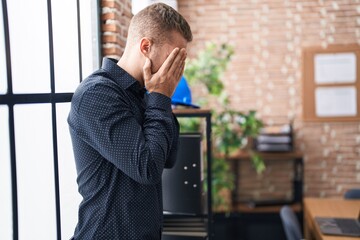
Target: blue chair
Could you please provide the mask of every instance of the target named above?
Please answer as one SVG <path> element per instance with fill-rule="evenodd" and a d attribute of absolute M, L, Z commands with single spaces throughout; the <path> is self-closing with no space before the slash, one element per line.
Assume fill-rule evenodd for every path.
<path fill-rule="evenodd" d="M 286 237 L 287 240 L 300 240 L 303 238 L 302 235 L 301 228 L 298 220 L 297 217 L 291 207 L 284 205 L 280 210 L 280 216 L 283 226 Z"/>
<path fill-rule="evenodd" d="M 344 199 L 360 199 L 360 189 L 350 189 L 346 191 L 344 195 Z"/>

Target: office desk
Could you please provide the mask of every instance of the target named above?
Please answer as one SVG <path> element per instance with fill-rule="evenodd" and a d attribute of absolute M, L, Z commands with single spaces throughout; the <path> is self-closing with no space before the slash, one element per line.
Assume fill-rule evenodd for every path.
<path fill-rule="evenodd" d="M 335 236 L 327 235 L 323 235 L 314 220 L 314 217 L 339 217 L 352 218 L 356 219 L 358 215 L 360 208 L 360 200 L 330 199 L 332 198 L 304 198 L 304 238 L 307 240 L 356 240 L 360 239 L 360 238 L 352 237 Z"/>

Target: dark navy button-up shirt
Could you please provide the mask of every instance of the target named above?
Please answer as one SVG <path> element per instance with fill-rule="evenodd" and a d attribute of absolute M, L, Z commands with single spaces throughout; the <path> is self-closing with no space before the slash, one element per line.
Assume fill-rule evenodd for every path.
<path fill-rule="evenodd" d="M 171 99 L 159 93 L 145 93 L 138 82 L 124 70 L 117 65 L 115 60 L 104 58 L 101 69 L 93 73 L 80 84 L 73 96 L 68 121 L 73 147 L 78 177 L 77 176 L 78 190 L 83 198 L 79 208 L 78 217 L 78 223 L 75 230 L 74 239 L 107 239 L 111 240 L 120 239 L 128 240 L 135 239 L 161 239 L 163 215 L 161 178 L 164 167 L 172 167 L 175 162 L 179 131 L 179 126 L 171 108 Z"/>

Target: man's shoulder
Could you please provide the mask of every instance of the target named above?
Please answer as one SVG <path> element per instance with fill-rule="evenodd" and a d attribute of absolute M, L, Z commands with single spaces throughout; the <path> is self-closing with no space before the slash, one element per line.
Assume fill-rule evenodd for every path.
<path fill-rule="evenodd" d="M 93 103 L 94 98 L 95 99 L 108 98 L 112 96 L 115 97 L 119 95 L 122 91 L 120 87 L 108 76 L 106 72 L 100 69 L 96 71 L 84 79 L 79 85 L 76 89 L 72 97 L 72 105 L 76 108 L 81 107 L 79 106 L 85 104 L 87 105 Z"/>
<path fill-rule="evenodd" d="M 81 95 L 89 91 L 97 91 L 101 92 L 101 90 L 105 90 L 109 88 L 117 89 L 118 91 L 119 87 L 116 83 L 107 72 L 101 69 L 99 69 L 84 79 L 79 85 L 75 91 L 74 95 Z"/>
<path fill-rule="evenodd" d="M 111 77 L 107 72 L 102 69 L 99 69 L 88 76 L 83 80 L 79 86 L 80 87 L 88 89 L 98 85 L 110 85 L 114 82 L 111 78 Z"/>

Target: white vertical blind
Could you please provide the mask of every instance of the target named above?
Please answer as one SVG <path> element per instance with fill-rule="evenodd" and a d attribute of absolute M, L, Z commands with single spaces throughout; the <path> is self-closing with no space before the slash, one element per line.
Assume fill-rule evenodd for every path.
<path fill-rule="evenodd" d="M 0 194 L 0 239 L 12 239 L 13 230 L 12 229 L 12 216 L 11 181 L 10 149 L 9 140 L 9 133 L 8 118 L 9 116 L 8 111 L 8 107 L 0 104 Z"/>
<path fill-rule="evenodd" d="M 16 161 L 18 198 L 18 223 L 19 239 L 27 239 L 45 240 L 57 238 L 53 147 L 51 104 L 18 104 L 14 106 L 14 114 Z M 32 93 L 50 93 L 50 67 L 47 0 L 28 1 L 24 0 L 7 0 L 12 71 L 13 93 L 29 94 L 29 98 L 36 102 L 36 96 Z M 80 81 L 80 57 L 83 79 L 99 67 L 99 27 L 98 0 L 80 0 L 80 14 L 81 56 L 79 55 L 77 11 L 76 1 L 70 0 L 51 0 L 52 12 L 54 57 L 55 93 L 74 92 Z M 70 108 L 70 103 L 56 103 L 58 152 L 61 228 L 61 235 L 63 239 L 69 239 L 72 235 L 77 223 L 78 206 L 81 200 L 81 195 L 77 192 L 76 171 L 71 142 L 66 119 Z M 10 158 L 8 115 L 8 105 L 0 105 L 0 239 L 13 239 Z M 0 54 L 0 95 L 7 93 L 6 54 Z M 2 10 L 0 16 L 0 51 L 5 53 L 5 47 Z"/>
<path fill-rule="evenodd" d="M 59 181 L 60 189 L 61 217 L 61 235 L 63 239 L 70 239 L 73 235 L 77 223 L 78 217 L 77 213 L 78 211 L 78 207 L 82 198 L 81 197 L 77 190 L 76 177 L 77 177 L 75 164 L 70 135 L 68 129 L 67 118 L 70 108 L 70 103 L 60 103 L 56 104 L 57 116 L 57 126 L 58 148 Z"/>
<path fill-rule="evenodd" d="M 96 0 L 80 0 L 80 18 L 81 30 L 82 64 L 82 74 L 84 78 L 91 74 L 95 70 L 99 68 L 99 60 L 100 56 L 99 47 L 100 46 L 99 39 L 99 27 L 100 21 L 98 13 L 97 2 Z"/>
<path fill-rule="evenodd" d="M 18 210 L 19 232 L 19 239 L 33 240 L 44 239 L 56 239 L 56 221 L 55 196 L 54 173 L 52 137 L 51 104 L 28 104 L 24 105 L 14 105 L 15 140 L 16 148 L 18 195 Z"/>
<path fill-rule="evenodd" d="M 7 92 L 7 84 L 6 65 L 5 44 L 4 34 L 4 30 L 3 25 L 4 25 L 3 20 L 3 13 L 2 4 L 0 4 L 0 52 L 3 54 L 0 54 L 0 94 L 3 94 Z"/>
<path fill-rule="evenodd" d="M 14 93 L 46 93 L 50 92 L 50 72 L 49 49 L 48 23 L 47 4 L 47 0 L 27 1 L 29 0 L 13 0 L 7 1 L 8 7 L 8 13 L 11 55 L 12 76 Z"/>
<path fill-rule="evenodd" d="M 75 0 L 54 0 L 51 2 L 52 8 L 52 13 L 54 52 L 55 78 L 55 88 L 56 92 L 73 92 L 80 81 L 79 78 L 79 59 L 77 23 L 77 5 Z"/>

